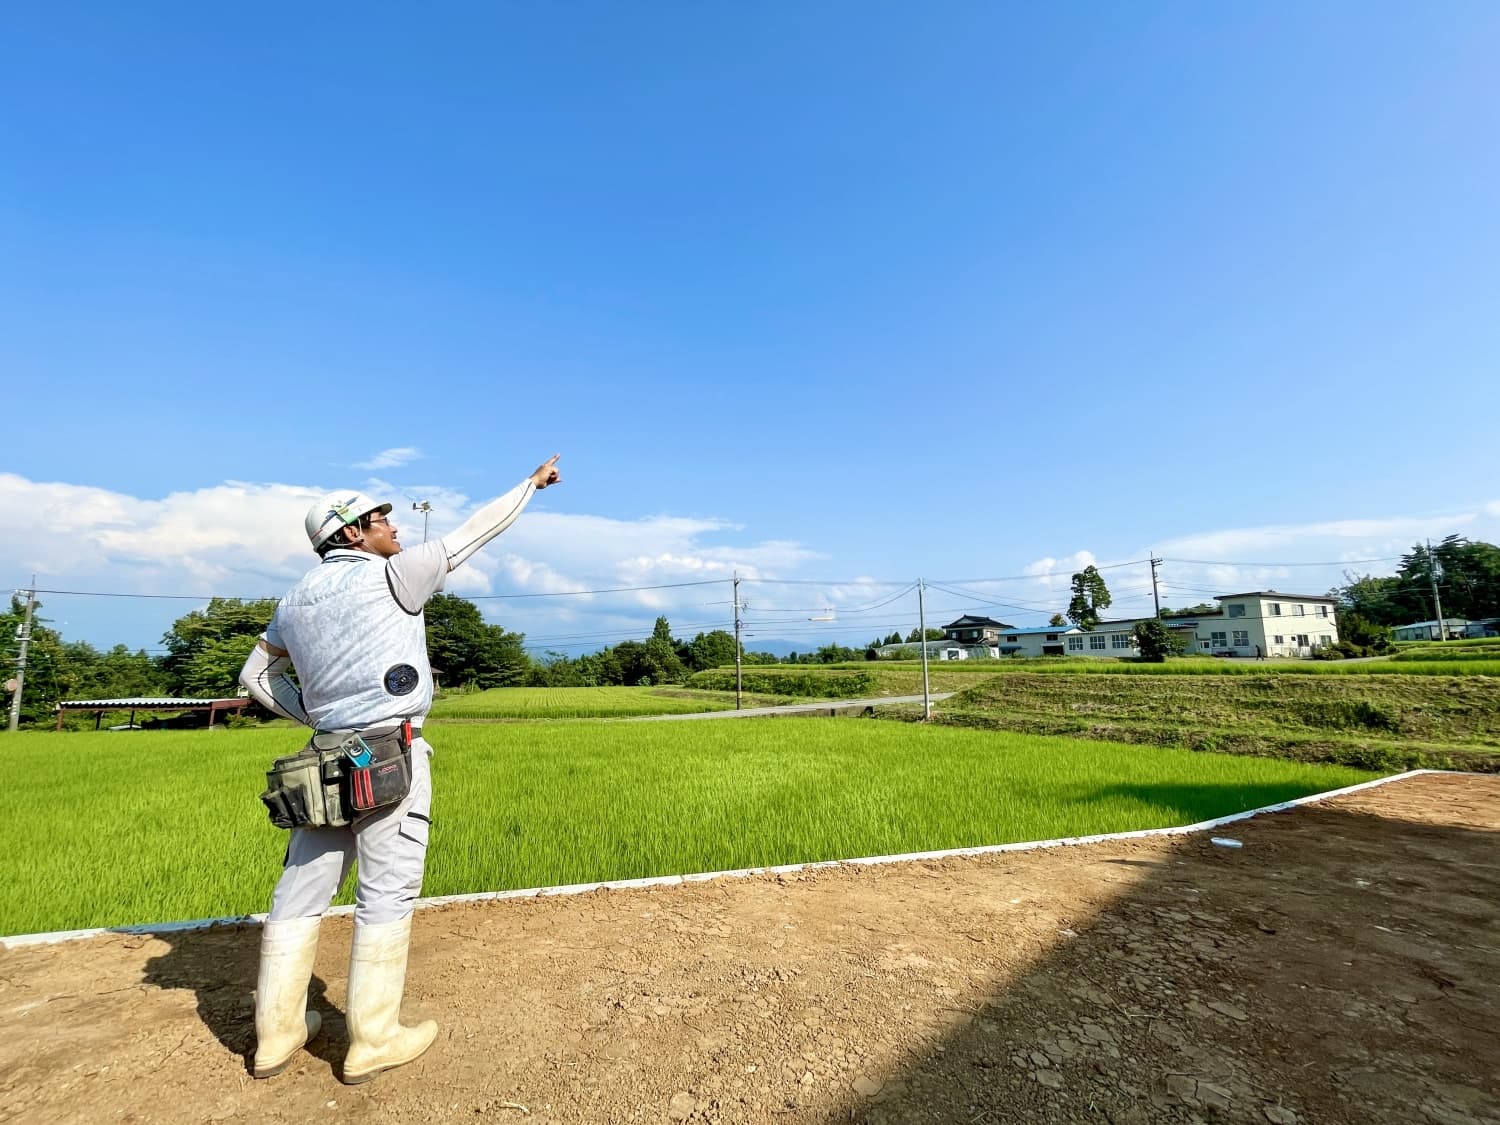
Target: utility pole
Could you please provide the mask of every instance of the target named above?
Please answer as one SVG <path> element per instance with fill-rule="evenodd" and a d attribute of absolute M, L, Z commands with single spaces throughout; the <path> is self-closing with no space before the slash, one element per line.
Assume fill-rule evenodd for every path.
<path fill-rule="evenodd" d="M 921 650 L 923 693 L 924 720 L 930 720 L 931 716 L 926 628 L 925 623 L 925 588 L 923 580 L 919 577 L 918 582 L 919 606 L 919 631 Z"/>
<path fill-rule="evenodd" d="M 1155 616 L 1160 620 L 1161 612 L 1157 581 L 1157 567 L 1163 560 L 1154 556 L 1149 559 L 1151 567 L 1152 577 L 1153 598 L 1155 606 Z"/>
<path fill-rule="evenodd" d="M 17 732 L 24 685 L 24 678 L 35 603 L 35 574 L 32 578 L 32 588 L 17 593 L 25 593 L 27 600 L 24 620 L 16 635 L 19 645 L 16 674 L 14 678 L 15 685 L 11 701 L 8 730 L 12 732 Z"/>
<path fill-rule="evenodd" d="M 423 543 L 427 542 L 428 532 L 428 518 L 432 507 L 429 501 L 424 500 L 412 503 L 412 509 L 423 512 Z"/>
<path fill-rule="evenodd" d="M 737 569 L 733 574 L 734 625 L 736 652 L 735 656 L 736 676 L 736 710 L 741 709 L 742 678 L 742 651 L 741 634 L 742 626 L 738 588 L 739 584 Z"/>
<path fill-rule="evenodd" d="M 1447 642 L 1448 638 L 1442 610 L 1436 578 L 1437 562 L 1433 553 L 1430 540 L 1426 540 L 1426 544 L 1433 599 L 1439 631 L 1440 640 Z"/>

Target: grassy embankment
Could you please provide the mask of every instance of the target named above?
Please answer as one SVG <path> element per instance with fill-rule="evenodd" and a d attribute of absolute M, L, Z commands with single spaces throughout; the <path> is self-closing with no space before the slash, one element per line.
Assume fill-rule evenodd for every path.
<path fill-rule="evenodd" d="M 1207 658 L 1174 660 L 1164 664 L 1082 659 L 971 661 L 929 664 L 932 691 L 959 693 L 934 707 L 936 720 L 947 724 L 1362 765 L 1372 768 L 1434 767 L 1500 771 L 1500 663 L 1484 645 L 1462 651 L 1418 649 L 1391 659 L 1353 664 L 1334 662 L 1232 662 Z M 922 690 L 918 663 L 879 663 L 803 668 L 803 675 L 832 687 L 841 683 L 855 688 L 850 696 L 909 695 Z M 884 717 L 913 718 L 920 712 L 913 706 L 882 708 Z"/>
<path fill-rule="evenodd" d="M 1129 675 L 1068 677 L 1019 673 L 986 679 L 936 706 L 935 717 L 944 724 L 1073 736 L 1338 763 L 1385 769 L 1425 767 L 1500 771 L 1500 680 L 1490 676 L 1373 675 L 1357 677 L 1292 675 L 1172 677 L 1169 681 Z"/>
<path fill-rule="evenodd" d="M 792 738 L 788 722 L 450 724 L 434 722 L 434 826 L 425 893 L 448 894 L 925 850 L 1188 823 L 1362 780 L 1371 775 L 1353 769 L 984 731 L 840 720 L 798 723 Z M 269 727 L 255 731 L 17 734 L 5 746 L 11 773 L 0 839 L 11 872 L 0 905 L 0 934 L 240 914 L 265 909 L 282 857 L 286 835 L 270 827 L 256 798 L 268 764 L 302 744 L 297 731 Z"/>

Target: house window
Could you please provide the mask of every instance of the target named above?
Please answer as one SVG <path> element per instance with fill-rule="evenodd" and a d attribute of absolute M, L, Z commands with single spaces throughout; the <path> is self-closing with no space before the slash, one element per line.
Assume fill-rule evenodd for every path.
<path fill-rule="evenodd" d="M 1296 643 L 1302 647 L 1309 647 L 1309 639 L 1308 635 L 1296 635 Z"/>
<path fill-rule="evenodd" d="M 1107 639 L 1105 635 L 1099 634 L 1091 634 L 1089 637 L 1089 648 L 1092 650 L 1104 650 L 1107 646 Z"/>
<path fill-rule="evenodd" d="M 1302 604 L 1295 605 L 1295 615 L 1302 616 L 1306 614 L 1306 607 Z"/>
<path fill-rule="evenodd" d="M 1232 618 L 1244 617 L 1246 614 L 1246 606 L 1243 604 L 1230 604 L 1227 608 L 1227 615 Z"/>
<path fill-rule="evenodd" d="M 1113 648 L 1121 649 L 1125 649 L 1134 647 L 1134 642 L 1132 636 L 1128 634 L 1116 634 L 1111 637 L 1111 644 Z"/>
<path fill-rule="evenodd" d="M 1084 638 L 1081 636 L 1067 636 L 1067 646 L 1070 651 L 1082 651 L 1084 647 Z"/>
<path fill-rule="evenodd" d="M 1046 640 L 1050 642 L 1054 642 L 1059 639 L 1059 635 L 1054 633 L 1052 634 L 1046 634 Z"/>
<path fill-rule="evenodd" d="M 1018 643 L 1018 636 L 1012 635 L 1006 637 L 1007 643 Z"/>
<path fill-rule="evenodd" d="M 1273 638 L 1273 643 L 1277 645 L 1281 645 L 1285 643 L 1283 635 L 1275 635 Z"/>
<path fill-rule="evenodd" d="M 1332 644 L 1332 639 L 1331 635 L 1325 635 L 1320 635 L 1320 644 L 1324 646 L 1328 646 Z"/>
<path fill-rule="evenodd" d="M 1211 632 L 1211 639 L 1212 645 L 1220 648 L 1227 647 L 1227 632 Z"/>
<path fill-rule="evenodd" d="M 1233 643 L 1235 647 L 1248 647 L 1250 642 L 1248 631 L 1240 630 L 1235 630 L 1233 636 Z"/>
<path fill-rule="evenodd" d="M 1318 608 L 1318 616 L 1326 618 L 1329 616 L 1329 606 L 1325 605 L 1320 605 Z"/>
<path fill-rule="evenodd" d="M 1280 616 L 1282 612 L 1282 608 L 1280 603 L 1270 603 L 1269 606 L 1270 615 L 1275 616 Z"/>

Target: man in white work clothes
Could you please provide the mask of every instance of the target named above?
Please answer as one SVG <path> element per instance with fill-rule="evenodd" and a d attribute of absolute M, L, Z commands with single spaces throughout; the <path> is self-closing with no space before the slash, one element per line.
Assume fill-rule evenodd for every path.
<path fill-rule="evenodd" d="M 275 615 L 241 672 L 241 681 L 256 700 L 274 712 L 320 731 L 371 731 L 411 722 L 409 793 L 398 803 L 357 816 L 347 827 L 295 827 L 262 936 L 256 1002 L 255 1077 L 279 1074 L 320 1028 L 320 1016 L 306 1004 L 322 915 L 357 857 L 358 884 L 347 998 L 349 1045 L 341 1079 L 354 1084 L 416 1059 L 432 1044 L 438 1028 L 432 1020 L 408 1028 L 399 1023 L 414 903 L 420 893 L 427 849 L 431 795 L 430 746 L 419 734 L 434 693 L 425 640 L 424 604 L 444 586 L 445 576 L 517 519 L 534 492 L 560 481 L 555 455 L 509 492 L 480 509 L 458 529 L 436 541 L 404 550 L 388 517 L 392 506 L 356 492 L 330 493 L 307 511 L 306 530 L 321 561 L 279 602 Z M 294 665 L 297 683 L 285 674 Z"/>

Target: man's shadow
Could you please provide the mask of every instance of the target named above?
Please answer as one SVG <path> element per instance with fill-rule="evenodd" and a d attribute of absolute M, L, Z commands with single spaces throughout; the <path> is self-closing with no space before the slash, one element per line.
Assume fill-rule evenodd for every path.
<path fill-rule="evenodd" d="M 258 974 L 261 927 L 257 922 L 218 924 L 203 930 L 156 933 L 150 935 L 169 946 L 167 951 L 146 961 L 144 982 L 165 989 L 187 989 L 196 993 L 198 1016 L 228 1051 L 240 1056 L 249 1072 L 256 1046 L 254 996 Z M 311 979 L 308 1006 L 322 1017 L 322 1030 L 304 1049 L 328 1065 L 336 1074 L 345 1053 L 348 1033 L 343 1013 L 328 1002 L 326 983 L 315 971 Z M 325 926 L 321 941 L 332 939 Z"/>

